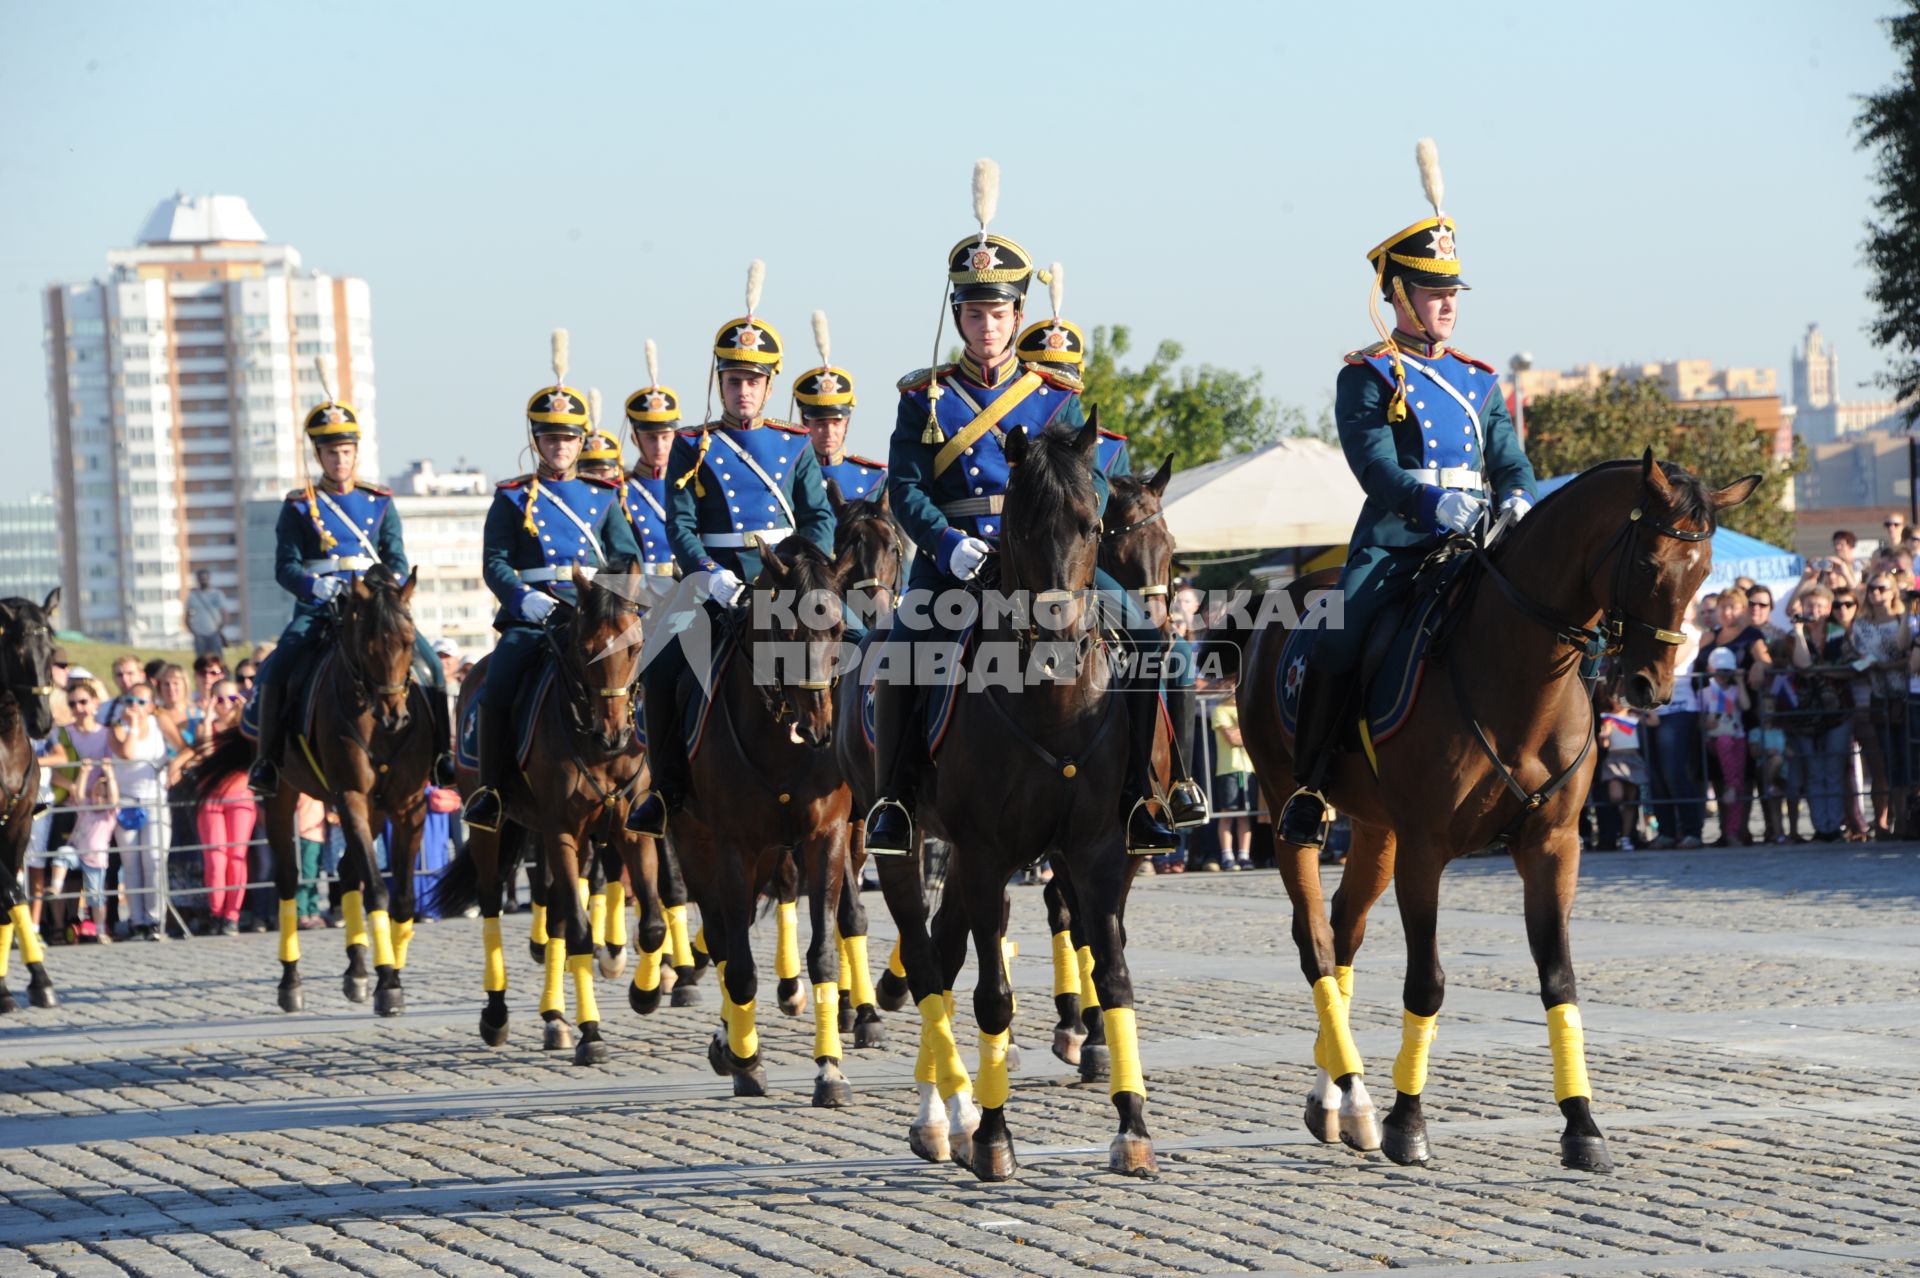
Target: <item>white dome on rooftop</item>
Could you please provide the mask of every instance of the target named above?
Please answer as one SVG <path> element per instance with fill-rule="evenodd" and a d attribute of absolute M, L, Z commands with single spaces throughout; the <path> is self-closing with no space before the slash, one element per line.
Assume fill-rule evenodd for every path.
<path fill-rule="evenodd" d="M 138 244 L 145 245 L 220 242 L 264 242 L 267 235 L 251 213 L 244 197 L 214 194 L 189 197 L 179 191 L 159 203 L 145 221 L 138 235 Z"/>

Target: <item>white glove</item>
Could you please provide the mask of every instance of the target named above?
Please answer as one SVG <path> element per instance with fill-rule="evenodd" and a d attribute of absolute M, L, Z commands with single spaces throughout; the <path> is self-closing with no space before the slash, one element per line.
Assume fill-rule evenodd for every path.
<path fill-rule="evenodd" d="M 710 573 L 709 588 L 710 596 L 724 607 L 733 607 L 747 588 L 741 578 L 731 570 L 720 568 Z"/>
<path fill-rule="evenodd" d="M 538 591 L 531 591 L 522 596 L 518 605 L 520 616 L 526 621 L 538 623 L 544 620 L 556 607 L 556 602 L 552 597 Z"/>
<path fill-rule="evenodd" d="M 345 589 L 345 580 L 336 576 L 316 576 L 311 584 L 310 592 L 315 602 L 322 603 L 329 601 Z"/>
<path fill-rule="evenodd" d="M 1499 509 L 1502 516 L 1511 514 L 1511 523 L 1518 524 L 1532 508 L 1533 503 L 1525 494 L 1515 493 L 1505 498 L 1501 503 Z"/>
<path fill-rule="evenodd" d="M 1439 498 L 1436 509 L 1436 520 L 1442 528 L 1458 533 L 1465 533 L 1476 524 L 1486 507 L 1486 502 L 1480 497 L 1471 493 L 1449 490 Z"/>
<path fill-rule="evenodd" d="M 991 550 L 990 544 L 978 538 L 966 537 L 956 544 L 949 557 L 948 568 L 949 573 L 960 580 L 971 580 L 980 570 Z"/>

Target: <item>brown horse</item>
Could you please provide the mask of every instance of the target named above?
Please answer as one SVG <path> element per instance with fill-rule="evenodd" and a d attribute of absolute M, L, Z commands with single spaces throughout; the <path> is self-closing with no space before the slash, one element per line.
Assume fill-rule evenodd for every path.
<path fill-rule="evenodd" d="M 844 634 L 843 585 L 853 572 L 850 554 L 832 560 L 804 537 L 790 536 L 777 547 L 762 547 L 762 566 L 745 613 L 732 617 L 734 647 L 713 687 L 702 744 L 691 760 L 693 784 L 688 802 L 670 818 L 670 837 L 703 921 L 708 949 L 719 969 L 723 1019 L 709 1047 L 709 1062 L 739 1096 L 764 1096 L 767 1082 L 760 1059 L 755 1007 L 757 977 L 749 937 L 757 897 L 777 893 L 779 876 L 791 857 L 796 859 L 806 885 L 812 932 L 806 958 L 815 1006 L 815 1107 L 839 1107 L 851 1102 L 851 1089 L 841 1070 L 838 1007 L 839 950 L 831 941 L 848 870 L 850 796 L 831 749 L 835 725 L 832 687 Z"/>
<path fill-rule="evenodd" d="M 440 880 L 442 908 L 457 909 L 477 900 L 483 920 L 485 1006 L 480 1017 L 481 1038 L 491 1047 L 505 1043 L 508 1034 L 507 967 L 499 924 L 505 875 L 516 869 L 525 837 L 536 838 L 545 873 L 543 1047 L 557 1051 L 574 1044 L 564 1012 L 567 977 L 571 974 L 579 1033 L 575 1063 L 600 1064 L 610 1053 L 601 1031 L 593 968 L 595 946 L 581 870 L 596 841 L 617 850 L 634 889 L 639 915 L 633 1003 L 644 1011 L 657 1005 L 667 925 L 659 899 L 655 842 L 627 833 L 623 822 L 643 779 L 643 756 L 635 733 L 633 700 L 640 663 L 640 578 L 637 571 L 588 578 L 576 569 L 573 580 L 577 604 L 557 611 L 547 624 L 556 680 L 534 715 L 534 739 L 526 764 L 503 796 L 507 819 L 497 833 L 471 828 L 465 847 Z M 485 659 L 462 687 L 459 722 L 485 682 Z M 463 768 L 461 783 L 469 791 L 478 777 Z M 610 890 L 618 890 L 618 868 L 608 874 Z"/>
<path fill-rule="evenodd" d="M 1346 754 L 1333 771 L 1328 797 L 1353 823 L 1353 841 L 1328 919 L 1313 850 L 1282 844 L 1279 864 L 1294 910 L 1293 933 L 1319 1016 L 1319 1083 L 1308 1100 L 1307 1125 L 1317 1138 L 1385 1152 L 1397 1163 L 1425 1163 L 1430 1155 L 1421 1098 L 1444 982 L 1436 941 L 1440 873 L 1455 856 L 1504 842 L 1523 881 L 1525 920 L 1549 1027 L 1556 1100 L 1565 1120 L 1561 1160 L 1570 1168 L 1605 1172 L 1612 1163 L 1592 1110 L 1568 932 L 1579 863 L 1577 820 L 1591 780 L 1594 725 L 1582 660 L 1610 654 L 1614 681 L 1629 705 L 1650 710 L 1669 699 L 1684 610 L 1709 571 L 1716 514 L 1749 498 L 1758 475 L 1713 491 L 1675 464 L 1656 464 L 1650 449 L 1641 461 L 1599 465 L 1543 500 L 1504 542 L 1480 552 L 1441 649 L 1430 656 L 1424 691 L 1399 731 L 1377 747 L 1377 781 L 1361 754 Z M 1408 947 L 1402 1046 L 1392 1072 L 1398 1096 L 1381 1132 L 1348 1026 L 1353 966 L 1370 908 L 1393 882 Z M 1244 738 L 1272 811 L 1292 792 L 1289 742 L 1277 706 L 1285 626 L 1257 628 L 1247 649 L 1238 699 Z M 1297 585 L 1296 602 L 1315 579 Z"/>
<path fill-rule="evenodd" d="M 413 697 L 414 624 L 408 607 L 417 583 L 417 569 L 402 584 L 382 565 L 359 576 L 337 604 L 331 643 L 313 672 L 312 722 L 287 735 L 276 794 L 262 801 L 278 902 L 281 968 L 277 999 L 283 1012 L 303 1009 L 296 897 L 299 877 L 295 811 L 301 793 L 322 799 L 338 814 L 346 846 L 341 869 L 349 964 L 342 989 L 351 1002 L 367 1002 L 371 956 L 374 1010 L 381 1016 L 397 1015 L 405 1008 L 401 977 L 412 935 L 415 909 L 414 874 L 424 826 L 426 787 L 435 755 L 446 747 L 432 738 L 433 717 Z M 384 827 L 395 886 L 391 902 L 373 853 L 373 837 Z"/>
<path fill-rule="evenodd" d="M 5 980 L 15 934 L 30 975 L 29 998 L 35 1008 L 53 1008 L 58 1000 L 46 969 L 40 939 L 18 885 L 38 808 L 41 768 L 31 742 L 53 732 L 51 663 L 54 644 L 53 625 L 61 589 L 55 588 L 40 605 L 19 597 L 0 600 L 0 1014 L 14 1011 L 17 1006 Z"/>

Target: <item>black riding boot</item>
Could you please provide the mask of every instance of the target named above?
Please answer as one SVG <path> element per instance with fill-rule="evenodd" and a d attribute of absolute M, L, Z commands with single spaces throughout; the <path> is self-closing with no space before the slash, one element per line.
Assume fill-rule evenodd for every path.
<path fill-rule="evenodd" d="M 913 808 L 924 748 L 918 726 L 919 690 L 910 681 L 888 679 L 875 682 L 875 755 L 877 798 L 866 817 L 865 849 L 871 855 L 910 855 L 915 852 Z"/>
<path fill-rule="evenodd" d="M 432 784 L 444 788 L 456 785 L 456 774 L 452 745 L 451 710 L 449 697 L 445 688 L 426 685 L 421 689 L 427 701 L 431 731 L 435 752 L 432 770 Z"/>
<path fill-rule="evenodd" d="M 248 784 L 253 793 L 262 798 L 272 798 L 277 791 L 279 780 L 279 761 L 285 745 L 281 704 L 285 697 L 284 687 L 274 682 L 263 682 L 258 689 L 259 709 L 259 733 L 256 757 L 249 771 Z"/>
<path fill-rule="evenodd" d="M 512 706 L 495 708 L 482 699 L 479 718 L 480 754 L 480 787 L 469 798 L 463 810 L 464 819 L 473 828 L 488 832 L 497 832 L 504 820 L 504 789 L 510 781 L 512 764 Z"/>
<path fill-rule="evenodd" d="M 1286 802 L 1278 821 L 1277 836 L 1281 842 L 1318 849 L 1324 842 L 1328 808 L 1322 789 L 1338 750 L 1338 727 L 1345 700 L 1345 676 L 1309 668 L 1301 694 L 1293 756 L 1298 788 Z"/>
<path fill-rule="evenodd" d="M 1127 852 L 1132 855 L 1157 855 L 1177 850 L 1179 843 L 1178 834 L 1163 816 L 1157 814 L 1148 806 L 1153 797 L 1153 749 L 1159 725 L 1157 691 L 1149 689 L 1127 693 L 1128 747 L 1126 771 L 1121 798 Z"/>
<path fill-rule="evenodd" d="M 1212 815 L 1205 790 L 1195 782 L 1189 771 L 1186 756 L 1194 721 L 1194 695 L 1191 689 L 1176 689 L 1165 694 L 1171 728 L 1170 739 L 1170 758 L 1172 782 L 1167 804 L 1169 817 L 1175 830 L 1186 830 L 1206 824 Z"/>
<path fill-rule="evenodd" d="M 646 755 L 652 787 L 645 799 L 633 807 L 625 824 L 630 832 L 665 839 L 669 816 L 683 805 L 690 786 L 690 769 L 672 681 L 661 685 L 655 680 L 643 698 L 642 706 L 647 734 Z"/>

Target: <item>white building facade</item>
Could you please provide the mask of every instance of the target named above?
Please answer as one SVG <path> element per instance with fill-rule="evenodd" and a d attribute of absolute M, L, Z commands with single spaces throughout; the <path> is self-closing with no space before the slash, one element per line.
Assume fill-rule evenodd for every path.
<path fill-rule="evenodd" d="M 324 355 L 336 364 L 337 394 L 353 403 L 363 424 L 362 472 L 378 475 L 377 414 L 369 289 L 363 280 L 305 270 L 295 248 L 272 244 L 239 197 L 174 195 L 155 208 L 132 249 L 110 251 L 105 278 L 47 288 L 43 306 L 66 624 L 96 637 L 137 645 L 187 646 L 183 600 L 202 569 L 246 617 L 253 611 L 255 583 L 247 569 L 248 504 L 278 498 L 305 479 L 310 456 L 298 427 L 305 409 L 323 398 L 314 359 Z"/>

